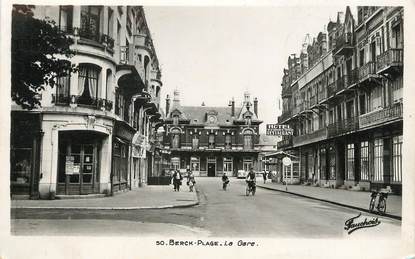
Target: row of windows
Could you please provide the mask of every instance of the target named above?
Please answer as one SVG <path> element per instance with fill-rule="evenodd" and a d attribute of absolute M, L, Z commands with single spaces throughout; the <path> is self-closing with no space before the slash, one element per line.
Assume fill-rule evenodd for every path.
<path fill-rule="evenodd" d="M 171 147 L 174 148 L 180 148 L 180 132 L 177 132 L 179 131 L 175 129 L 170 133 L 172 134 L 171 139 Z M 243 137 L 243 143 L 244 149 L 253 149 L 254 145 L 253 144 L 253 135 L 249 134 L 245 134 Z M 209 134 L 208 139 L 208 147 L 211 148 L 215 148 L 216 144 L 215 139 L 215 135 L 213 134 Z M 229 134 L 225 135 L 225 144 L 224 142 L 225 149 L 230 149 L 232 146 L 231 136 L 232 135 Z M 199 147 L 199 140 L 198 136 L 194 135 L 192 139 L 192 148 L 194 149 L 198 149 Z"/>
<path fill-rule="evenodd" d="M 231 157 L 224 157 L 223 160 L 223 171 L 226 172 L 233 172 L 233 158 Z M 190 169 L 193 171 L 200 171 L 200 157 L 194 156 L 193 155 L 190 159 Z M 253 165 L 253 160 L 250 158 L 244 158 L 243 161 L 243 166 L 244 170 L 248 171 Z M 175 170 L 181 168 L 180 159 L 179 157 L 172 157 L 171 160 L 172 165 Z M 209 163 L 216 163 L 216 158 L 214 157 L 208 157 L 206 161 Z"/>

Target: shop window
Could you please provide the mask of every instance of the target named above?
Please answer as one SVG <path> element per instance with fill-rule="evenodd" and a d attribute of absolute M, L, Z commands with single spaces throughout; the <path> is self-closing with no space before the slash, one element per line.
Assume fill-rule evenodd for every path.
<path fill-rule="evenodd" d="M 395 182 L 402 182 L 402 147 L 403 139 L 402 135 L 398 136 L 393 137 L 393 168 L 392 181 Z"/>
<path fill-rule="evenodd" d="M 81 37 L 100 42 L 100 23 L 101 7 L 97 6 L 81 6 L 81 27 L 79 33 Z"/>
<path fill-rule="evenodd" d="M 328 179 L 328 176 L 326 174 L 327 170 L 326 165 L 326 150 L 325 148 L 321 148 L 320 151 L 320 177 L 323 181 L 324 180 Z"/>
<path fill-rule="evenodd" d="M 346 151 L 346 157 L 347 175 L 347 180 L 355 180 L 354 176 L 355 166 L 355 160 L 354 154 L 355 150 L 354 148 L 354 144 L 347 144 Z"/>
<path fill-rule="evenodd" d="M 379 181 L 383 181 L 383 139 L 375 139 L 374 144 L 374 181 L 379 182 Z"/>
<path fill-rule="evenodd" d="M 365 142 L 361 142 L 360 157 L 360 167 L 361 165 L 360 172 L 360 176 L 361 180 L 365 180 L 368 181 L 369 179 L 369 142 L 367 141 L 363 141 Z"/>
<path fill-rule="evenodd" d="M 98 99 L 98 79 L 100 71 L 100 68 L 94 65 L 90 64 L 82 64 L 79 66 L 78 89 L 78 104 L 91 105 L 96 104 L 96 100 Z"/>

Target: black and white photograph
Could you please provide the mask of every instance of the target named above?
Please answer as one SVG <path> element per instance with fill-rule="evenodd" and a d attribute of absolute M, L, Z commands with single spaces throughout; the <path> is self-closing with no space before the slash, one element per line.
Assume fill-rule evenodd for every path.
<path fill-rule="evenodd" d="M 163 258 L 167 257 L 228 258 L 415 258 L 414 192 L 415 188 L 411 129 L 415 108 L 412 104 L 413 53 L 407 50 L 414 46 L 413 23 L 414 2 L 329 2 L 303 3 L 239 2 L 221 5 L 207 2 L 203 5 L 188 1 L 179 3 L 127 1 L 63 2 L 6 1 L 1 8 L 2 112 L 1 147 L 2 167 L 2 241 L 0 258 Z"/>

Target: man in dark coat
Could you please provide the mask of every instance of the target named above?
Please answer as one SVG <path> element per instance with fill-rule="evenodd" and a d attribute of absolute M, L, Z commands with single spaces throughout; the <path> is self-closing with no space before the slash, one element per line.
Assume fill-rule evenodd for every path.
<path fill-rule="evenodd" d="M 180 186 L 183 178 L 180 172 L 176 169 L 173 175 L 173 179 L 174 191 L 178 191 L 180 190 Z"/>

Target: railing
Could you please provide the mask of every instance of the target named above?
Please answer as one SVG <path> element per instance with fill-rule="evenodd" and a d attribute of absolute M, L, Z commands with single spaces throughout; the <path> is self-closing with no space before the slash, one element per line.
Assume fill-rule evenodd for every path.
<path fill-rule="evenodd" d="M 345 76 L 347 77 L 346 80 L 346 87 L 349 87 L 357 83 L 358 81 L 358 69 L 354 69 L 354 70 L 349 71 L 347 75 Z"/>
<path fill-rule="evenodd" d="M 288 147 L 292 146 L 292 137 L 289 137 L 289 138 L 281 140 L 282 141 L 277 142 L 277 147 L 278 149 L 286 147 Z"/>
<path fill-rule="evenodd" d="M 294 146 L 298 146 L 307 144 L 323 140 L 327 138 L 327 129 L 326 127 L 315 131 L 308 134 L 293 137 L 293 144 Z"/>
<path fill-rule="evenodd" d="M 344 89 L 345 89 L 345 84 L 346 86 L 347 77 L 345 76 L 343 76 L 339 78 L 336 81 L 336 93 Z"/>
<path fill-rule="evenodd" d="M 390 66 L 402 66 L 403 62 L 403 49 L 390 49 L 377 56 L 377 62 L 376 67 L 377 71 L 383 70 L 384 69 Z"/>
<path fill-rule="evenodd" d="M 376 73 L 376 63 L 372 61 L 371 61 L 367 63 L 366 64 L 359 68 L 359 80 L 365 79 L 367 77 L 371 75 L 375 75 Z"/>
<path fill-rule="evenodd" d="M 359 129 L 359 117 L 353 117 L 351 118 L 345 119 L 338 122 L 333 123 L 329 125 L 328 126 L 328 136 L 330 137 L 343 134 L 354 131 L 358 129 Z"/>
<path fill-rule="evenodd" d="M 290 109 L 289 111 L 286 111 L 281 114 L 278 119 L 278 122 L 280 122 L 284 121 L 290 117 L 291 117 L 292 113 Z"/>
<path fill-rule="evenodd" d="M 403 112 L 402 114 L 403 106 L 401 102 L 397 103 L 385 108 L 365 114 L 359 116 L 359 127 L 361 128 L 368 127 L 373 125 L 380 124 L 400 118 L 402 118 Z"/>
<path fill-rule="evenodd" d="M 150 39 L 147 35 L 143 34 L 138 34 L 134 35 L 134 44 L 140 46 L 150 47 Z"/>
<path fill-rule="evenodd" d="M 110 35 L 102 34 L 101 37 L 101 43 L 105 44 L 109 49 L 113 49 L 114 47 L 114 39 L 109 36 Z"/>
<path fill-rule="evenodd" d="M 335 47 L 335 52 L 339 52 L 338 51 L 343 49 L 344 48 L 353 48 L 352 41 L 352 33 L 348 32 L 350 33 L 343 33 L 338 36 L 336 40 Z"/>
<path fill-rule="evenodd" d="M 328 97 L 329 97 L 333 96 L 336 92 L 336 85 L 333 81 L 333 83 L 329 83 L 327 87 L 327 93 Z"/>
<path fill-rule="evenodd" d="M 111 111 L 113 107 L 113 103 L 112 101 L 101 98 L 85 98 L 80 96 L 74 95 L 68 96 L 70 95 L 58 95 L 52 94 L 52 102 L 56 105 L 66 105 L 75 104 L 101 110 L 104 110 Z"/>

